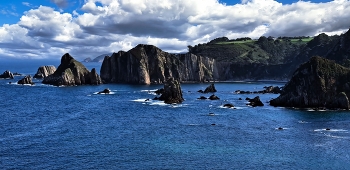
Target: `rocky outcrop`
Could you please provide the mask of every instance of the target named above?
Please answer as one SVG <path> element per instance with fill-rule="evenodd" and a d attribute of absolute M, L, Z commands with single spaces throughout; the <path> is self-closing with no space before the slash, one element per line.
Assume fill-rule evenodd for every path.
<path fill-rule="evenodd" d="M 170 104 L 175 103 L 182 103 L 184 100 L 182 94 L 182 92 L 181 87 L 179 82 L 173 78 L 169 78 L 164 84 L 164 90 L 163 94 L 157 99 L 164 101 L 164 103 Z"/>
<path fill-rule="evenodd" d="M 44 78 L 43 82 L 41 83 L 48 84 L 49 84 L 57 86 L 66 85 L 64 86 L 82 85 L 86 84 L 90 85 L 94 85 L 101 84 L 101 79 L 96 72 L 95 68 L 94 70 L 93 68 L 91 72 L 87 70 L 85 66 L 79 62 L 74 59 L 71 55 L 67 53 L 61 57 L 61 63 L 58 67 L 56 71 L 52 74 Z"/>
<path fill-rule="evenodd" d="M 104 89 L 104 90 L 97 93 L 98 94 L 109 94 L 111 92 L 109 88 L 108 88 Z"/>
<path fill-rule="evenodd" d="M 34 83 L 32 81 L 32 77 L 29 75 L 26 76 L 17 82 L 17 84 L 25 85 L 24 84 L 34 85 Z"/>
<path fill-rule="evenodd" d="M 37 71 L 37 72 L 33 77 L 33 78 L 40 79 L 44 78 L 52 74 L 56 71 L 56 67 L 55 66 L 51 66 L 51 65 L 49 66 L 40 66 Z"/>
<path fill-rule="evenodd" d="M 214 73 L 215 67 L 215 59 L 205 58 L 191 54 L 186 54 L 176 55 L 165 52 L 152 45 L 144 45 L 140 44 L 127 52 L 119 51 L 118 53 L 114 53 L 111 57 L 106 56 L 102 64 L 100 74 L 103 81 L 107 83 L 118 83 L 141 84 L 159 84 L 164 83 L 167 77 L 171 77 L 182 82 L 200 82 L 213 79 L 215 75 Z"/>
<path fill-rule="evenodd" d="M 204 93 L 213 93 L 217 92 L 217 91 L 214 84 L 210 84 L 204 91 Z"/>
<path fill-rule="evenodd" d="M 248 102 L 250 102 L 246 105 L 249 105 L 253 107 L 260 106 L 264 106 L 264 105 L 261 101 L 259 96 L 257 96 L 252 99 L 248 99 Z"/>
<path fill-rule="evenodd" d="M 295 71 L 293 76 L 289 82 L 285 86 L 280 96 L 270 101 L 270 105 L 275 106 L 291 107 L 304 108 L 328 108 L 333 109 L 337 108 L 344 109 L 349 109 L 350 81 L 350 69 L 341 66 L 332 61 L 319 57 L 312 57 L 308 62 L 303 64 Z"/>
<path fill-rule="evenodd" d="M 14 77 L 13 73 L 9 72 L 11 71 L 6 70 L 3 74 L 0 75 L 0 78 L 7 79 L 13 79 Z"/>

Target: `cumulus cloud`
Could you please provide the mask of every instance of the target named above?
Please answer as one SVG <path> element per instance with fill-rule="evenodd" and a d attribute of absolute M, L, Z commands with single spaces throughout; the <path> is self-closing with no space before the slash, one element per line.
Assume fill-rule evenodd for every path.
<path fill-rule="evenodd" d="M 291 36 L 308 35 L 312 36 L 324 32 L 333 34 L 341 33 L 350 27 L 350 2 L 346 0 L 337 0 L 326 3 L 316 3 L 300 1 L 288 5 L 284 5 L 274 0 L 242 0 L 241 4 L 231 5 L 223 4 L 216 0 L 175 0 L 85 0 L 78 12 L 76 10 L 71 13 L 65 13 L 46 6 L 40 6 L 27 11 L 16 24 L 0 26 L 0 55 L 30 57 L 28 58 L 58 57 L 67 52 L 78 58 L 94 57 L 106 53 L 116 52 L 120 50 L 126 51 L 139 44 L 153 44 L 166 51 L 175 53 L 187 51 L 187 45 L 193 45 L 206 42 L 218 37 L 226 36 L 231 39 L 242 37 L 258 38 L 263 35 L 268 36 Z M 61 8 L 67 7 L 68 0 L 50 0 Z"/>

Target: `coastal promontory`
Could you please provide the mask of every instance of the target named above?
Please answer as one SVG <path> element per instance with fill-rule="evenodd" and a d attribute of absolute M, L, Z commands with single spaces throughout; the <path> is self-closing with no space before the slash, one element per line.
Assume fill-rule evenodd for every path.
<path fill-rule="evenodd" d="M 176 55 L 165 52 L 158 48 L 152 45 L 148 45 L 140 44 L 127 52 L 121 51 L 114 53 L 111 57 L 107 56 L 105 57 L 101 67 L 101 72 L 100 74 L 103 81 L 107 83 L 117 83 L 140 84 L 161 84 L 165 82 L 167 77 L 172 77 L 182 82 L 201 82 L 214 79 L 215 60 L 209 58 L 197 56 L 189 53 Z"/>
<path fill-rule="evenodd" d="M 95 69 L 94 69 L 90 72 L 84 65 L 76 60 L 68 53 L 67 53 L 63 55 L 61 59 L 61 63 L 58 67 L 56 71 L 52 74 L 44 78 L 42 83 L 47 84 L 58 86 L 65 85 L 65 86 L 82 85 L 86 84 L 87 85 L 96 85 L 101 84 L 101 79 L 99 75 L 97 74 Z"/>
<path fill-rule="evenodd" d="M 285 86 L 279 97 L 270 101 L 270 105 L 275 106 L 289 107 L 304 108 L 318 108 L 341 109 L 349 109 L 350 81 L 350 69 L 347 68 L 335 63 L 335 62 L 324 58 L 318 57 L 312 57 L 309 61 L 301 65 L 294 73 L 291 79 Z"/>

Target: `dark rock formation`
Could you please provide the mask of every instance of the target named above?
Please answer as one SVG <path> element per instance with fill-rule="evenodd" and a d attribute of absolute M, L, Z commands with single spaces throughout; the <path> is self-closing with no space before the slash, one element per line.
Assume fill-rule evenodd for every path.
<path fill-rule="evenodd" d="M 182 103 L 184 100 L 182 94 L 182 92 L 180 84 L 177 80 L 174 80 L 174 78 L 168 78 L 168 79 L 164 84 L 164 93 L 157 99 L 164 101 L 164 103 L 170 104 L 175 103 Z"/>
<path fill-rule="evenodd" d="M 56 71 L 56 67 L 54 66 L 42 66 L 38 68 L 37 73 L 32 77 L 34 78 L 41 79 L 46 77 L 52 74 Z"/>
<path fill-rule="evenodd" d="M 207 99 L 205 96 L 201 96 L 198 98 L 196 99 L 205 100 Z"/>
<path fill-rule="evenodd" d="M 264 105 L 261 101 L 259 96 L 256 96 L 255 98 L 247 100 L 249 101 L 249 104 L 246 104 L 252 106 L 253 107 L 260 106 L 264 106 Z"/>
<path fill-rule="evenodd" d="M 23 75 L 17 72 L 14 72 L 13 75 L 16 76 L 21 76 Z"/>
<path fill-rule="evenodd" d="M 157 90 L 154 92 L 158 95 L 160 95 L 164 93 L 164 88 L 162 88 Z"/>
<path fill-rule="evenodd" d="M 204 93 L 212 93 L 217 92 L 217 91 L 214 84 L 210 84 L 204 91 Z"/>
<path fill-rule="evenodd" d="M 235 106 L 232 104 L 227 103 L 229 104 L 224 104 L 223 107 L 232 108 Z"/>
<path fill-rule="evenodd" d="M 107 56 L 105 57 L 101 67 L 101 77 L 104 82 L 111 83 L 149 84 L 159 84 L 164 83 L 167 77 L 172 77 L 182 82 L 186 81 L 191 82 L 201 82 L 213 79 L 214 75 L 214 59 L 205 58 L 191 54 L 174 55 L 163 51 L 156 47 L 151 45 L 141 45 L 141 44 L 126 52 L 121 51 L 112 55 L 111 57 Z"/>
<path fill-rule="evenodd" d="M 17 84 L 23 84 L 21 85 L 27 84 L 34 85 L 34 83 L 32 81 L 32 77 L 29 75 L 26 76 L 17 82 Z"/>
<path fill-rule="evenodd" d="M 9 72 L 11 71 L 6 70 L 3 74 L 0 75 L 0 78 L 9 79 L 13 79 L 14 77 L 13 73 Z"/>
<path fill-rule="evenodd" d="M 219 100 L 220 98 L 213 94 L 214 95 L 212 95 L 208 98 L 211 100 Z"/>
<path fill-rule="evenodd" d="M 68 86 L 77 85 L 82 85 L 86 84 L 93 85 L 101 84 L 101 80 L 94 69 L 93 68 L 91 72 L 88 71 L 84 65 L 77 61 L 71 56 L 67 53 L 61 57 L 61 63 L 57 69 L 54 73 L 44 78 L 43 83 L 45 84 L 49 84 L 57 86 L 64 85 Z"/>
<path fill-rule="evenodd" d="M 302 108 L 329 108 L 333 109 L 337 108 L 344 109 L 349 109 L 350 81 L 350 69 L 341 66 L 332 61 L 319 57 L 312 57 L 308 62 L 303 64 L 295 71 L 293 76 L 283 89 L 283 91 L 279 97 L 270 101 L 271 106 L 295 107 Z"/>
<path fill-rule="evenodd" d="M 98 94 L 109 94 L 110 93 L 110 89 L 107 88 L 102 91 L 98 92 Z"/>
<path fill-rule="evenodd" d="M 266 87 L 263 87 L 266 89 L 261 92 L 265 93 L 269 93 L 278 94 L 282 92 L 281 88 L 277 86 L 270 86 Z"/>

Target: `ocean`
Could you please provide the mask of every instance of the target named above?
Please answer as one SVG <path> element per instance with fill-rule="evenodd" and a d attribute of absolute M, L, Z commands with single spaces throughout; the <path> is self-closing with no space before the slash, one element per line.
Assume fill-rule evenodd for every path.
<path fill-rule="evenodd" d="M 209 84 L 205 83 L 195 84 L 181 84 L 185 101 L 181 104 L 168 105 L 158 101 L 148 100 L 156 97 L 154 91 L 163 85 L 145 85 L 105 84 L 96 86 L 56 87 L 41 84 L 40 80 L 34 79 L 35 86 L 15 84 L 22 76 L 16 76 L 14 80 L 0 79 L 0 169 L 350 169 L 350 133 L 350 111 L 324 111 L 304 110 L 269 106 L 268 101 L 279 96 L 275 94 L 235 94 L 235 90 L 248 90 L 253 91 L 262 90 L 264 86 L 283 86 L 285 82 L 264 81 L 221 82 L 215 83 L 218 92 L 214 93 L 221 99 L 216 101 L 196 99 L 203 95 L 209 98 L 210 94 L 201 94 L 196 91 L 205 89 Z M 60 61 L 38 60 L 20 60 L 10 61 L 2 60 L 0 64 L 0 72 L 7 70 L 33 76 L 40 65 L 58 65 Z M 247 107 L 246 97 L 252 98 L 258 95 L 266 106 L 260 107 Z M 95 66 L 99 72 L 101 63 L 83 63 L 90 69 Z M 108 87 L 113 93 L 105 95 L 96 93 Z M 234 104 L 234 108 L 223 108 L 226 103 Z"/>

